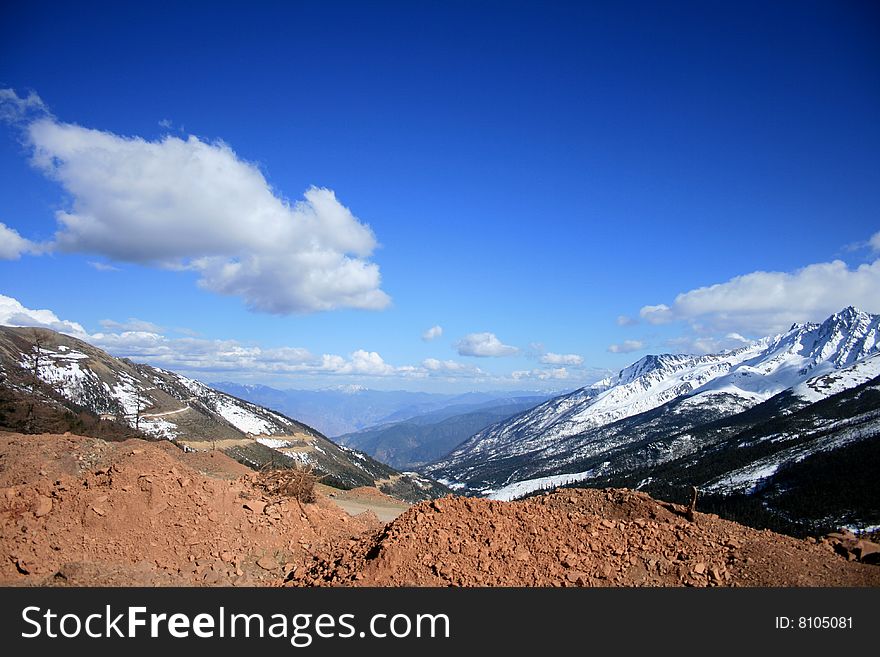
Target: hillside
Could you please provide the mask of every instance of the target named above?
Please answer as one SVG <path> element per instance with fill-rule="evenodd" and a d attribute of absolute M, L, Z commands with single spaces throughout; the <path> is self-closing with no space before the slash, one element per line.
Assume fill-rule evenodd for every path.
<path fill-rule="evenodd" d="M 315 468 L 326 483 L 345 488 L 376 485 L 386 492 L 408 500 L 427 499 L 444 493 L 444 487 L 415 474 L 402 474 L 358 451 L 338 446 L 314 429 L 282 414 L 213 389 L 193 379 L 165 370 L 116 358 L 80 340 L 45 329 L 0 327 L 0 365 L 6 386 L 19 396 L 29 394 L 41 400 L 86 410 L 103 419 L 126 425 L 154 438 L 167 439 L 187 450 L 219 450 L 254 469 L 269 465 L 284 467 L 299 464 Z"/>

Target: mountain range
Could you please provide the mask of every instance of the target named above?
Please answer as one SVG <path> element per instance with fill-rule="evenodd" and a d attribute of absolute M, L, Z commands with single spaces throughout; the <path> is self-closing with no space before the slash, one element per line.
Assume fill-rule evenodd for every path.
<path fill-rule="evenodd" d="M 315 390 L 280 389 L 260 384 L 245 384 L 223 381 L 211 383 L 211 387 L 299 419 L 330 437 L 340 436 L 380 425 L 398 422 L 451 407 L 476 407 L 481 404 L 492 403 L 500 405 L 516 398 L 533 397 L 538 393 L 524 391 L 500 392 L 469 392 L 461 394 L 430 393 L 399 390 L 388 391 L 371 389 L 358 385 L 344 385 Z"/>
<path fill-rule="evenodd" d="M 876 451 L 880 410 L 877 392 L 880 387 L 880 317 L 849 307 L 819 323 L 796 324 L 783 334 L 767 337 L 736 350 L 706 355 L 649 355 L 601 382 L 555 398 L 479 432 L 444 457 L 421 470 L 462 493 L 510 499 L 556 485 L 628 485 L 674 496 L 699 484 L 709 496 L 754 495 L 772 488 L 775 477 L 822 454 L 850 452 L 860 444 L 865 458 Z M 860 510 L 880 523 L 880 513 L 860 505 Z"/>
<path fill-rule="evenodd" d="M 117 358 L 83 341 L 48 329 L 0 327 L 0 381 L 14 398 L 56 407 L 72 414 L 87 411 L 106 421 L 135 428 L 140 433 L 154 438 L 171 440 L 186 450 L 221 450 L 247 466 L 258 468 L 268 465 L 288 466 L 298 463 L 313 467 L 326 483 L 345 488 L 372 486 L 406 500 L 430 499 L 446 491 L 443 487 L 415 473 L 401 473 L 359 451 L 338 445 L 310 426 L 280 413 L 211 388 L 203 383 L 170 371 Z"/>

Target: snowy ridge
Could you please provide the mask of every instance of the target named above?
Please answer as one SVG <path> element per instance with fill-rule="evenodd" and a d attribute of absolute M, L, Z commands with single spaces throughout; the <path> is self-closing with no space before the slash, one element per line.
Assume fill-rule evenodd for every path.
<path fill-rule="evenodd" d="M 579 461 L 625 445 L 627 434 L 595 434 L 600 428 L 665 407 L 676 401 L 672 414 L 699 411 L 704 421 L 739 413 L 788 389 L 809 404 L 880 375 L 880 317 L 849 307 L 819 323 L 795 324 L 786 333 L 764 338 L 736 350 L 702 356 L 665 354 L 645 356 L 609 379 L 546 402 L 526 412 L 478 432 L 443 459 L 426 467 L 426 471 L 455 485 L 464 483 L 473 490 L 486 491 L 506 471 L 514 479 L 532 479 L 529 473 L 551 475 L 554 468 L 564 470 Z M 695 445 L 688 445 L 683 436 L 678 441 L 685 453 L 699 448 Z M 541 461 L 538 473 L 528 463 Z"/>
<path fill-rule="evenodd" d="M 21 355 L 18 365 L 28 371 L 36 370 L 39 378 L 68 399 L 99 414 L 115 417 L 154 436 L 170 439 L 183 435 L 174 416 L 187 410 L 192 402 L 201 402 L 239 431 L 247 435 L 266 435 L 290 433 L 291 422 L 276 414 L 212 389 L 197 381 L 156 367 L 148 377 L 143 370 L 122 361 L 117 367 L 107 355 L 89 354 L 60 344 L 56 349 L 44 346 Z M 178 395 L 181 388 L 186 389 L 191 395 Z"/>
<path fill-rule="evenodd" d="M 843 391 L 860 385 L 880 375 L 880 353 L 855 362 L 849 367 L 815 377 L 793 387 L 792 392 L 799 397 L 810 403 L 816 402 Z"/>
<path fill-rule="evenodd" d="M 181 375 L 164 372 L 175 377 L 202 402 L 240 431 L 248 435 L 268 435 L 282 433 L 287 430 L 288 421 L 276 414 L 248 402 L 236 399 L 231 396 L 213 389 L 200 382 Z"/>

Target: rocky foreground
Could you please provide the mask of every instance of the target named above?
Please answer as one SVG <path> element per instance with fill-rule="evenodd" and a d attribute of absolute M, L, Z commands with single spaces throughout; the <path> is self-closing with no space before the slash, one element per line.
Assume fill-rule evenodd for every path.
<path fill-rule="evenodd" d="M 385 526 L 370 512 L 351 518 L 322 493 L 312 505 L 272 496 L 260 489 L 257 475 L 219 453 L 184 453 L 170 444 L 132 440 L 116 443 L 68 435 L 28 435 L 0 433 L 0 585 L 227 585 L 488 586 L 880 586 L 880 546 L 848 535 L 802 540 L 750 528 L 697 512 L 690 521 L 685 510 L 630 490 L 565 490 L 518 502 L 449 497 L 416 505 Z"/>
<path fill-rule="evenodd" d="M 880 586 L 880 567 L 855 560 L 875 561 L 879 546 L 844 533 L 830 538 L 800 540 L 766 531 L 760 531 L 698 512 L 690 522 L 685 509 L 653 500 L 648 494 L 622 489 L 567 489 L 523 501 L 509 502 L 449 497 L 418 505 L 373 536 L 346 547 L 290 579 L 296 584 L 408 586 Z"/>
<path fill-rule="evenodd" d="M 0 585 L 152 586 L 159 585 L 263 586 L 277 584 L 287 571 L 340 543 L 355 539 L 383 525 L 370 513 L 354 519 L 325 497 L 306 505 L 293 499 L 268 496 L 257 485 L 257 474 L 218 451 L 185 453 L 168 442 L 125 441 L 113 442 L 71 435 L 29 435 L 0 433 Z"/>

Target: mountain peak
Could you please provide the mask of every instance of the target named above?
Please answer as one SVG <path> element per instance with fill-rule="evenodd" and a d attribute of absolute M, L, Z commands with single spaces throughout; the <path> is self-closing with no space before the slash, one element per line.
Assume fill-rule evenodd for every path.
<path fill-rule="evenodd" d="M 869 320 L 871 316 L 870 314 L 859 309 L 851 305 L 830 316 L 825 322 L 842 322 L 850 325 L 855 322 L 862 320 Z"/>

